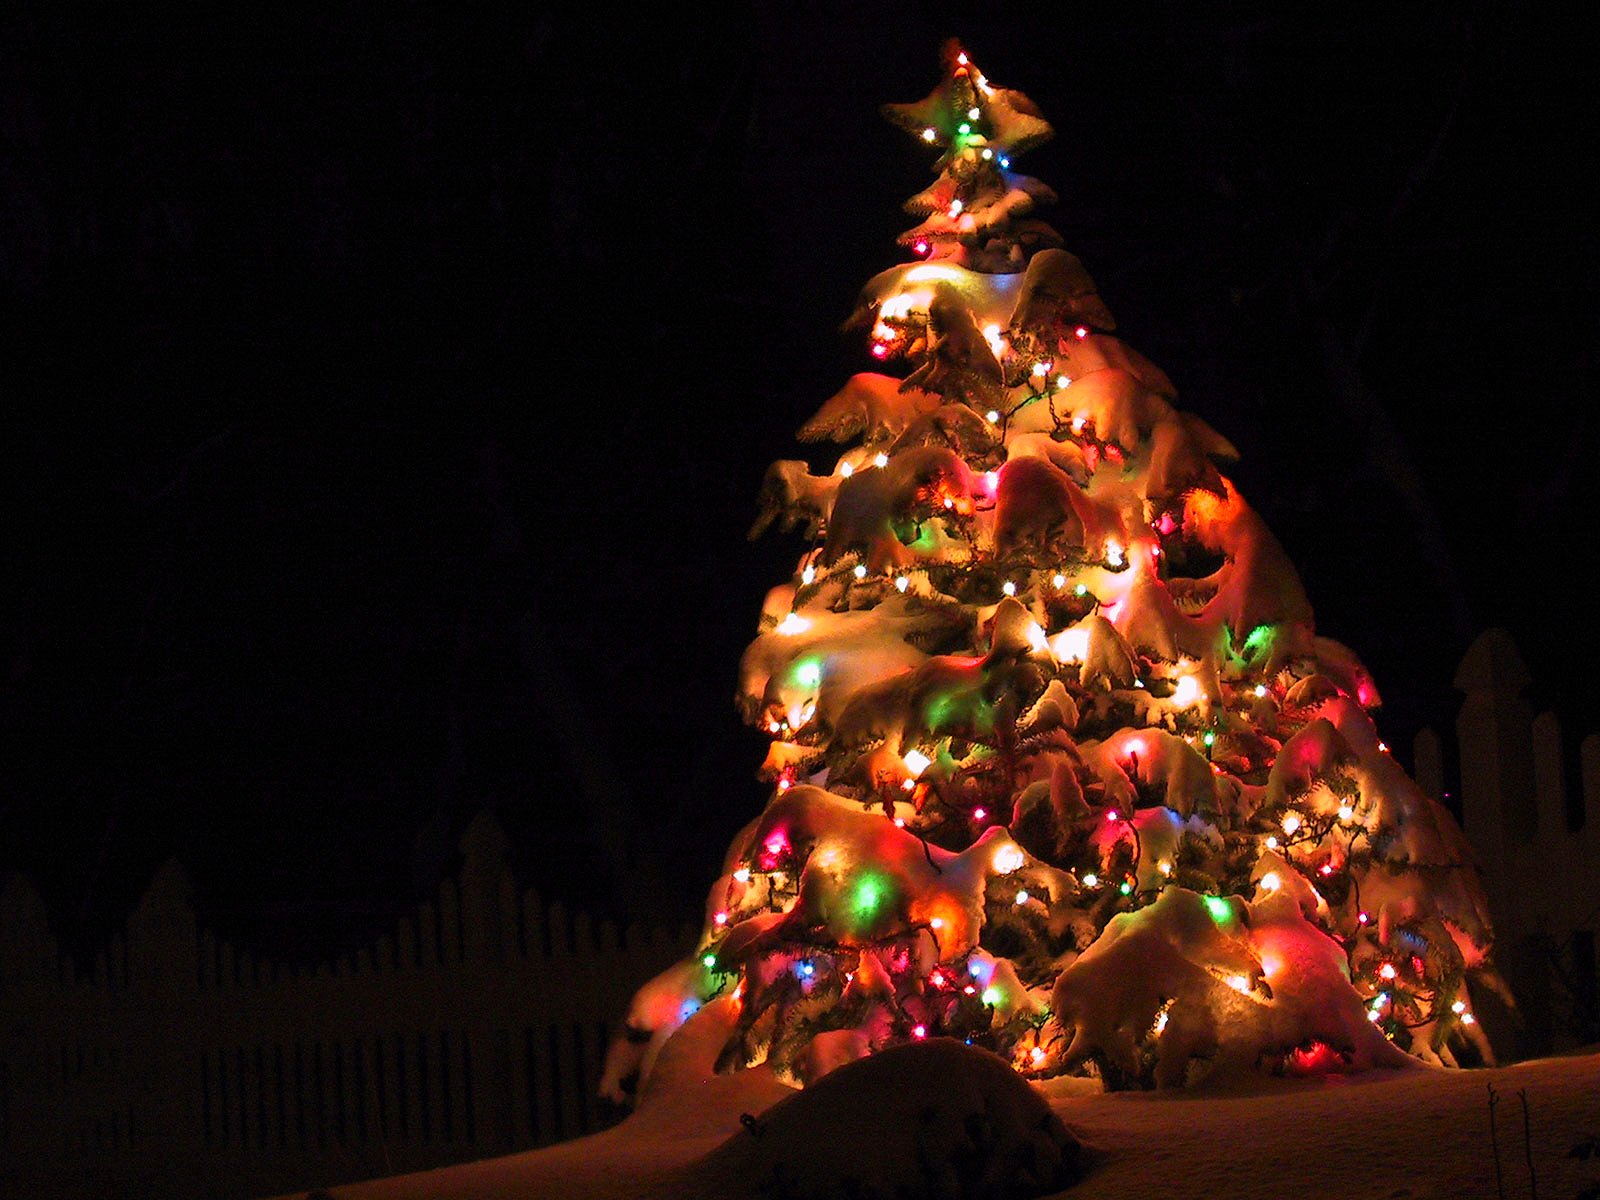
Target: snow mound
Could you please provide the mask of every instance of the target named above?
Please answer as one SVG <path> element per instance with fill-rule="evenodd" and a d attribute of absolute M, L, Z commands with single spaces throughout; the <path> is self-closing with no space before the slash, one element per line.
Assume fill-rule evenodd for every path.
<path fill-rule="evenodd" d="M 800 1092 L 783 1099 L 703 1159 L 694 1173 L 705 1195 L 780 1196 L 797 1200 L 813 1197 L 1026 1197 L 1046 1195 L 1076 1183 L 1084 1168 L 1079 1143 L 1052 1112 L 1047 1102 L 998 1056 L 946 1037 L 899 1045 L 838 1068 Z"/>

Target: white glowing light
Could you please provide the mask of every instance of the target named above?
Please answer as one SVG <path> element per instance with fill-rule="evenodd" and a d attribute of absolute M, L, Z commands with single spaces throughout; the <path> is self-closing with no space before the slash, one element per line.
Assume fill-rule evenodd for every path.
<path fill-rule="evenodd" d="M 968 110 L 967 116 L 971 120 L 976 120 L 980 118 L 981 113 L 978 107 L 974 106 Z"/>
<path fill-rule="evenodd" d="M 1267 689 L 1265 685 L 1257 685 L 1253 690 L 1253 694 L 1259 698 L 1264 697 L 1267 693 Z"/>
<path fill-rule="evenodd" d="M 930 143 L 936 141 L 937 135 L 936 130 L 929 126 L 922 131 L 922 139 Z"/>
<path fill-rule="evenodd" d="M 816 575 L 815 567 L 808 565 L 802 570 L 801 579 L 803 584 L 808 585 L 815 581 Z"/>
<path fill-rule="evenodd" d="M 960 269 L 940 264 L 929 263 L 913 267 L 903 277 L 906 282 L 921 282 L 931 280 L 936 281 L 955 282 L 963 278 Z"/>
<path fill-rule="evenodd" d="M 944 924 L 943 918 L 936 916 L 930 919 L 929 924 L 931 928 L 936 930 L 942 928 Z"/>
<path fill-rule="evenodd" d="M 1156 1035 L 1160 1035 L 1167 1026 L 1169 1019 L 1168 1009 L 1164 1008 L 1159 1012 L 1152 1030 Z"/>
<path fill-rule="evenodd" d="M 991 861 L 995 872 L 1002 874 L 1009 874 L 1019 869 L 1023 866 L 1025 859 L 1023 852 L 1014 845 L 1006 844 L 997 849 Z"/>
<path fill-rule="evenodd" d="M 1027 634 L 1031 650 L 1038 652 L 1047 650 L 1049 646 L 1048 640 L 1042 627 L 1036 622 L 1030 622 L 1027 628 Z"/>
<path fill-rule="evenodd" d="M 1473 1014 L 1469 1012 L 1465 1012 L 1461 1014 L 1461 1024 L 1470 1026 L 1475 1023 L 1475 1018 Z"/>
<path fill-rule="evenodd" d="M 920 751 L 915 749 L 905 752 L 903 759 L 906 767 L 914 778 L 921 775 L 931 763 L 932 759 Z"/>
<path fill-rule="evenodd" d="M 783 635 L 793 635 L 804 632 L 812 626 L 812 620 L 801 616 L 796 612 L 790 611 L 776 628 L 776 632 Z"/>
<path fill-rule="evenodd" d="M 1172 702 L 1179 707 L 1187 708 L 1200 699 L 1201 691 L 1199 683 L 1193 675 L 1184 675 L 1179 680 L 1171 696 Z"/>
<path fill-rule="evenodd" d="M 1029 893 L 1025 890 L 1019 890 L 1016 894 L 1014 903 L 1018 906 L 1025 905 L 1029 899 Z"/>
<path fill-rule="evenodd" d="M 1086 424 L 1086 418 L 1082 416 L 1075 416 L 1071 423 L 1072 432 L 1075 434 L 1081 433 Z"/>
<path fill-rule="evenodd" d="M 1379 1011 L 1375 1009 L 1368 1009 L 1368 1020 L 1373 1023 L 1378 1023 L 1381 1019 L 1381 1015 Z"/>
<path fill-rule="evenodd" d="M 1032 368 L 1032 375 L 1035 377 L 1043 377 L 1047 375 L 1049 370 L 1049 364 L 1042 362 L 1037 362 Z"/>
<path fill-rule="evenodd" d="M 1161 875 L 1166 876 L 1170 876 L 1173 870 L 1173 864 L 1169 861 L 1163 860 L 1158 863 L 1158 870 Z"/>
<path fill-rule="evenodd" d="M 879 452 L 873 459 L 874 466 L 881 468 L 887 466 L 889 459 L 888 455 L 883 452 Z"/>
<path fill-rule="evenodd" d="M 909 577 L 902 575 L 895 578 L 895 586 L 898 591 L 903 592 L 907 591 L 909 584 Z"/>
<path fill-rule="evenodd" d="M 1299 815 L 1293 812 L 1284 814 L 1281 822 L 1282 828 L 1285 834 L 1292 835 L 1302 827 L 1302 821 Z"/>
<path fill-rule="evenodd" d="M 1281 885 L 1281 877 L 1275 872 L 1269 871 L 1262 876 L 1259 882 L 1261 889 L 1267 892 L 1275 892 Z"/>
<path fill-rule="evenodd" d="M 1245 976 L 1239 975 L 1232 975 L 1226 981 L 1229 987 L 1243 994 L 1248 994 L 1251 990 L 1250 982 Z"/>
<path fill-rule="evenodd" d="M 1071 384 L 1071 379 L 1065 374 L 1057 375 L 1056 382 L 1057 389 L 1064 390 Z"/>
<path fill-rule="evenodd" d="M 1094 888 L 1098 886 L 1099 882 L 1098 876 L 1093 873 L 1087 873 L 1082 877 L 1081 882 L 1083 886 L 1090 888 Z"/>
<path fill-rule="evenodd" d="M 1464 1001 L 1458 1000 L 1451 1004 L 1451 1011 L 1458 1015 L 1463 1013 L 1466 1009 L 1466 1005 Z"/>
<path fill-rule="evenodd" d="M 867 574 L 867 570 L 866 566 L 862 564 L 858 564 L 853 570 L 854 577 L 859 580 L 865 578 Z"/>
<path fill-rule="evenodd" d="M 986 161 L 993 159 L 993 151 L 988 148 L 984 148 L 981 154 L 982 159 Z"/>
<path fill-rule="evenodd" d="M 1279 844 L 1277 837 L 1269 835 L 1265 840 L 1265 844 L 1268 849 L 1276 849 Z"/>
<path fill-rule="evenodd" d="M 1017 589 L 1015 582 L 1008 580 L 1003 583 L 1002 588 L 1003 593 L 1008 597 L 1015 596 Z"/>
<path fill-rule="evenodd" d="M 1046 1058 L 1046 1051 L 1041 1046 L 1035 1046 L 1030 1051 L 1030 1059 L 1036 1066 Z"/>
<path fill-rule="evenodd" d="M 1089 631 L 1078 626 L 1061 631 L 1052 638 L 1050 643 L 1052 651 L 1058 660 L 1064 663 L 1081 663 L 1086 659 L 1089 645 Z"/>
<path fill-rule="evenodd" d="M 1106 561 L 1113 567 L 1120 567 L 1126 562 L 1124 548 L 1114 538 L 1106 541 L 1105 554 Z"/>
<path fill-rule="evenodd" d="M 1004 350 L 1004 345 L 1001 335 L 1001 327 L 997 324 L 992 323 L 984 327 L 983 336 L 997 358 L 1001 356 Z"/>
<path fill-rule="evenodd" d="M 1056 573 L 1052 578 L 1052 584 L 1055 588 L 1060 589 L 1064 587 L 1067 581 L 1066 576 L 1061 573 Z"/>
<path fill-rule="evenodd" d="M 958 198 L 951 201 L 949 208 L 949 215 L 953 217 L 959 215 L 963 209 L 964 205 L 962 201 Z"/>
<path fill-rule="evenodd" d="M 1342 804 L 1338 810 L 1338 816 L 1341 821 L 1347 821 L 1351 820 L 1354 814 L 1353 806 L 1347 804 Z"/>
<path fill-rule="evenodd" d="M 985 417 L 991 423 L 999 422 L 1000 416 L 999 411 L 991 409 L 986 412 Z"/>
<path fill-rule="evenodd" d="M 740 868 L 735 871 L 732 876 L 734 880 L 740 883 L 746 883 L 750 880 L 751 874 L 749 868 Z"/>
<path fill-rule="evenodd" d="M 842 477 L 847 478 L 851 477 L 854 472 L 854 468 L 852 464 L 848 462 L 842 462 L 839 467 L 839 472 Z"/>

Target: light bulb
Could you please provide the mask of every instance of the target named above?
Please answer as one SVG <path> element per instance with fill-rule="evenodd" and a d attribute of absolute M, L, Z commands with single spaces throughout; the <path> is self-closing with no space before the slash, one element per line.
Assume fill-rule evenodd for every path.
<path fill-rule="evenodd" d="M 908 590 L 909 582 L 909 578 L 904 575 L 896 577 L 895 586 L 897 590 L 903 593 Z"/>
<path fill-rule="evenodd" d="M 936 130 L 931 127 L 923 129 L 922 136 L 923 140 L 930 143 L 936 141 L 937 135 Z"/>
<path fill-rule="evenodd" d="M 790 611 L 776 628 L 776 632 L 783 635 L 793 635 L 803 632 L 811 627 L 812 623 L 810 619 L 800 616 L 797 612 Z"/>
<path fill-rule="evenodd" d="M 863 564 L 859 564 L 854 567 L 853 572 L 855 578 L 859 580 L 865 578 L 867 574 L 867 567 Z"/>
<path fill-rule="evenodd" d="M 1023 866 L 1025 859 L 1023 852 L 1017 847 L 1013 845 L 1004 845 L 997 849 L 991 860 L 994 870 L 1001 874 L 1009 874 L 1019 869 Z"/>

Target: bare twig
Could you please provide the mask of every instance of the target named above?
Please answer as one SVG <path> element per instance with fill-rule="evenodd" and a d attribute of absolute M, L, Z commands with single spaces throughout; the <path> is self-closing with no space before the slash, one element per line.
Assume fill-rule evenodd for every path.
<path fill-rule="evenodd" d="M 1531 1200 L 1537 1200 L 1536 1178 L 1531 1150 L 1530 1115 L 1526 1089 L 1519 1089 L 1519 1097 L 1522 1109 L 1525 1150 L 1525 1158 L 1529 1173 L 1530 1181 L 1530 1194 Z"/>
<path fill-rule="evenodd" d="M 1495 1122 L 1495 1112 L 1498 1100 L 1492 1083 L 1487 1085 L 1488 1104 L 1491 1140 L 1495 1169 L 1496 1193 L 1499 1200 L 1504 1200 L 1503 1176 L 1498 1145 L 1497 1132 Z"/>

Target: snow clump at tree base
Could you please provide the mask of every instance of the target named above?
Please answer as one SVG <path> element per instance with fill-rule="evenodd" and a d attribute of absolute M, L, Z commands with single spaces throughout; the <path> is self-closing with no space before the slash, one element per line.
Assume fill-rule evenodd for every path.
<path fill-rule="evenodd" d="M 1492 1060 L 1469 994 L 1469 980 L 1504 991 L 1488 960 L 1491 932 L 1470 849 L 1448 813 L 1413 784 L 1380 741 L 1369 716 L 1379 692 L 1352 651 L 1314 632 L 1312 609 L 1286 553 L 1218 467 L 1237 458 L 1228 440 L 1176 404 L 1176 388 L 1160 369 L 1114 336 L 1115 321 L 1083 266 L 1035 213 L 1054 193 L 1011 163 L 1052 131 L 1025 95 L 991 84 L 957 43 L 946 45 L 942 82 L 924 101 L 885 107 L 887 117 L 939 153 L 934 182 L 905 205 L 920 221 L 898 239 L 914 258 L 869 280 L 852 320 L 887 373 L 856 374 L 800 429 L 800 438 L 847 446 L 827 476 L 789 460 L 769 468 L 752 537 L 774 524 L 810 538 L 792 578 L 768 593 L 758 635 L 741 660 L 739 707 L 773 739 L 761 773 L 774 787 L 764 812 L 736 836 L 710 894 L 699 951 L 641 988 L 608 1055 L 602 1091 L 620 1100 L 677 1026 L 713 997 L 738 1007 L 719 1070 L 765 1064 L 800 1085 L 890 1045 L 946 1036 L 994 1051 L 1028 1077 L 1097 1072 L 1108 1086 L 1178 1086 L 1237 1069 L 1305 1073 Z"/>

